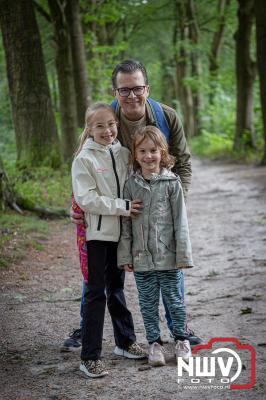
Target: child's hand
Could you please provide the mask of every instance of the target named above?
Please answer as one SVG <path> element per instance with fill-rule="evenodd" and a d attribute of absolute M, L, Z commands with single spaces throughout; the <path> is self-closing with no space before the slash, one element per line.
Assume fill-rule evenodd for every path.
<path fill-rule="evenodd" d="M 131 214 L 132 216 L 136 216 L 140 214 L 141 214 L 143 206 L 142 201 L 139 199 L 135 199 L 137 200 L 132 200 L 131 203 Z"/>
<path fill-rule="evenodd" d="M 84 224 L 85 224 L 85 222 L 84 213 L 75 213 L 71 207 L 70 212 L 70 216 L 71 222 L 77 225 Z"/>
<path fill-rule="evenodd" d="M 125 264 L 124 267 L 124 271 L 129 272 L 133 272 L 133 268 L 134 269 L 132 264 Z"/>

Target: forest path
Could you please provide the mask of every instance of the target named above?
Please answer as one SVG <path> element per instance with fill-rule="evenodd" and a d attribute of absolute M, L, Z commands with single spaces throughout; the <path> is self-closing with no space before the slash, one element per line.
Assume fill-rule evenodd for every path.
<path fill-rule="evenodd" d="M 162 400 L 189 399 L 265 399 L 266 319 L 265 315 L 266 227 L 266 168 L 214 163 L 193 160 L 193 181 L 189 199 L 188 208 L 195 268 L 186 272 L 186 301 L 190 327 L 207 341 L 213 337 L 234 337 L 255 347 L 257 354 L 257 385 L 250 390 L 189 389 L 178 383 L 173 343 L 166 344 L 167 366 L 160 368 L 138 370 L 146 362 L 122 359 L 112 354 L 114 343 L 109 315 L 106 322 L 103 345 L 104 359 L 109 370 L 109 376 L 98 380 L 86 379 L 79 370 L 79 352 L 61 353 L 60 349 L 63 339 L 71 330 L 79 326 L 79 301 L 81 289 L 81 277 L 78 264 L 74 228 L 68 221 L 50 222 L 51 237 L 43 242 L 46 248 L 40 252 L 33 250 L 20 263 L 0 272 L 1 293 L 0 298 L 1 323 L 0 332 L 1 343 L 0 354 L 0 396 L 1 400 L 81 400 L 86 399 L 117 400 L 158 399 Z M 128 305 L 133 314 L 138 341 L 146 345 L 144 330 L 138 307 L 137 295 L 133 276 L 128 274 L 126 280 L 126 294 Z M 169 339 L 164 321 L 162 327 L 164 340 Z M 249 361 L 245 361 L 243 371 L 249 374 Z"/>

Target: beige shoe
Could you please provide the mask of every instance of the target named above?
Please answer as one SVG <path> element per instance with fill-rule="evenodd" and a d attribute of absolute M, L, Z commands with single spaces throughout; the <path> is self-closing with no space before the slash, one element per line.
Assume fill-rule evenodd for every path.
<path fill-rule="evenodd" d="M 187 361 L 192 355 L 191 350 L 190 343 L 188 340 L 180 341 L 182 340 L 177 340 L 175 348 L 176 355 L 177 359 L 179 357 L 183 358 L 183 360 Z"/>
<path fill-rule="evenodd" d="M 148 363 L 153 366 L 155 367 L 158 366 L 163 366 L 167 363 L 165 363 L 165 358 L 163 353 L 164 351 L 163 347 L 159 344 L 160 343 L 155 342 L 150 345 L 149 350 Z"/>
<path fill-rule="evenodd" d="M 147 358 L 147 354 L 145 350 L 143 350 L 141 346 L 139 346 L 136 342 L 132 344 L 126 349 L 119 348 L 118 346 L 115 347 L 114 352 L 115 355 L 122 356 L 131 359 L 142 359 Z"/>
<path fill-rule="evenodd" d="M 82 361 L 80 365 L 80 370 L 85 373 L 85 374 L 91 378 L 100 378 L 105 376 L 108 375 L 108 372 L 105 367 L 104 363 L 100 360 L 89 360 L 85 361 Z"/>

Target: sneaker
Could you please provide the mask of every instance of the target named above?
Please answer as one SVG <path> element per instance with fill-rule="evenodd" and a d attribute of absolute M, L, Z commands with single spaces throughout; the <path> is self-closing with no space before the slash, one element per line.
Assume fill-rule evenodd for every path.
<path fill-rule="evenodd" d="M 104 363 L 100 360 L 88 360 L 86 361 L 82 361 L 80 365 L 80 371 L 84 372 L 86 375 L 92 378 L 99 378 L 108 375 L 108 371 L 105 368 Z"/>
<path fill-rule="evenodd" d="M 201 338 L 195 335 L 193 330 L 192 330 L 187 327 L 187 329 L 186 330 L 188 335 L 187 339 L 189 340 L 191 346 L 196 346 L 194 345 L 200 344 L 204 342 Z"/>
<path fill-rule="evenodd" d="M 163 355 L 164 350 L 163 346 L 156 342 L 155 342 L 151 344 L 149 348 L 148 363 L 154 367 L 159 366 L 163 366 L 166 364 L 164 354 Z"/>
<path fill-rule="evenodd" d="M 114 350 L 114 354 L 119 356 L 123 356 L 130 359 L 142 359 L 147 358 L 147 354 L 136 342 L 132 344 L 131 344 L 126 350 L 118 347 L 117 345 Z"/>
<path fill-rule="evenodd" d="M 183 340 L 185 341 L 177 340 L 175 348 L 176 356 L 177 358 L 182 356 L 183 360 L 187 361 L 192 355 L 191 351 L 190 344 L 189 340 Z"/>
<path fill-rule="evenodd" d="M 73 332 L 69 334 L 69 338 L 67 338 L 64 342 L 61 350 L 66 351 L 71 351 L 76 350 L 81 348 L 81 329 L 75 329 L 77 330 L 73 330 Z"/>

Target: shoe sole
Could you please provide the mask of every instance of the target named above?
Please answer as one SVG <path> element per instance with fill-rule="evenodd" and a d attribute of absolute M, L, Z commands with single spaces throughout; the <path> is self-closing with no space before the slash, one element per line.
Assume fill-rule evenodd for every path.
<path fill-rule="evenodd" d="M 63 346 L 60 348 L 60 352 L 75 352 L 79 350 L 81 350 L 81 345 L 76 347 L 72 346 L 69 347 Z"/>
<path fill-rule="evenodd" d="M 165 366 L 166 364 L 164 360 L 164 362 L 162 361 L 153 362 L 149 360 L 148 363 L 150 365 L 153 367 L 158 367 Z"/>
<path fill-rule="evenodd" d="M 140 355 L 140 356 L 132 354 L 116 346 L 114 350 L 114 354 L 118 356 L 122 356 L 129 359 L 143 359 L 147 358 L 147 355 Z"/>
<path fill-rule="evenodd" d="M 94 374 L 90 373 L 84 365 L 80 365 L 80 371 L 84 372 L 88 377 L 93 378 L 101 378 L 107 375 L 108 375 L 108 371 L 106 371 L 100 374 Z"/>

